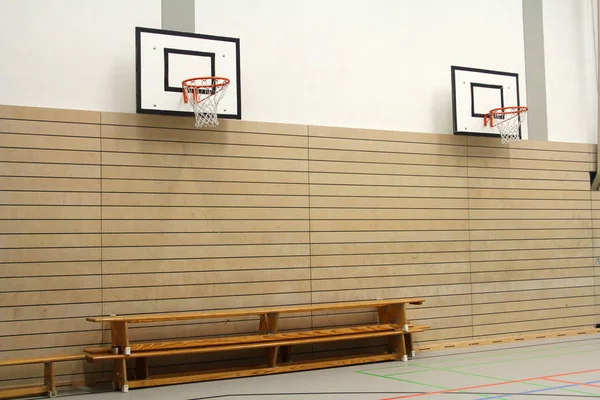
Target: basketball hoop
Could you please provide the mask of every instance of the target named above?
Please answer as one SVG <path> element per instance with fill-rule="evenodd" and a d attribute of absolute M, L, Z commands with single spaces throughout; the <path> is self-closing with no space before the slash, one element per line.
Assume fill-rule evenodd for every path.
<path fill-rule="evenodd" d="M 509 107 L 504 107 L 490 110 L 489 114 L 484 115 L 484 126 L 488 126 L 488 120 L 490 127 L 496 126 L 500 133 L 503 144 L 518 142 L 520 139 L 519 128 L 526 118 L 528 107 L 522 106 L 513 106 Z"/>
<path fill-rule="evenodd" d="M 205 127 L 214 127 L 219 124 L 217 119 L 218 109 L 218 105 L 225 94 L 230 81 L 229 79 L 220 77 L 200 77 L 196 78 L 191 78 L 183 81 L 182 85 L 184 102 L 191 104 L 195 116 L 196 122 L 195 126 L 198 128 Z"/>

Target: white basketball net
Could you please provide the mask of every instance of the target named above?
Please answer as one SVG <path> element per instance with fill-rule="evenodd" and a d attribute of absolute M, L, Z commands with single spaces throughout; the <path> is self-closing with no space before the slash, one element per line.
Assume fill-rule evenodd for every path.
<path fill-rule="evenodd" d="M 527 111 L 526 109 L 522 109 L 515 107 L 509 107 L 501 111 L 493 112 L 491 113 L 492 125 L 496 126 L 500 133 L 502 144 L 508 144 L 520 141 L 519 129 L 521 125 L 526 119 Z"/>
<path fill-rule="evenodd" d="M 187 94 L 187 98 L 192 107 L 196 121 L 195 125 L 197 128 L 206 127 L 215 127 L 219 124 L 217 116 L 219 103 L 226 93 L 229 81 L 222 78 L 197 78 L 184 83 L 183 88 Z"/>

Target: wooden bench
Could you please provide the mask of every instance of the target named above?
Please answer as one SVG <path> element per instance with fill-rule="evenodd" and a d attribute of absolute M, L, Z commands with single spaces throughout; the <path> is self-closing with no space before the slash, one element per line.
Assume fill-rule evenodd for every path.
<path fill-rule="evenodd" d="M 58 362 L 84 360 L 86 355 L 81 354 L 79 355 L 65 355 L 44 357 L 3 360 L 0 361 L 0 367 L 33 364 L 44 364 L 44 380 L 43 385 L 14 387 L 0 388 L 0 398 L 9 398 L 42 395 L 46 395 L 53 397 L 57 395 L 55 372 L 55 363 Z"/>
<path fill-rule="evenodd" d="M 420 305 L 425 300 L 417 298 L 403 299 L 276 307 L 206 312 L 171 313 L 87 318 L 91 322 L 111 324 L 111 346 L 83 349 L 89 362 L 108 360 L 113 361 L 113 381 L 115 388 L 124 392 L 134 388 L 182 383 L 287 372 L 399 359 L 406 361 L 409 354 L 414 355 L 411 333 L 424 331 L 429 326 L 414 326 L 407 321 L 406 308 L 407 304 Z M 130 343 L 128 327 L 132 324 L 240 317 L 259 316 L 258 333 L 253 334 L 212 338 L 144 343 Z M 265 349 L 265 365 L 220 370 L 152 376 L 148 373 L 148 358 L 242 350 Z M 360 309 L 377 309 L 379 323 L 348 327 L 287 332 L 278 332 L 279 315 L 283 314 Z M 387 337 L 387 350 L 382 354 L 373 354 L 358 356 L 347 356 L 327 359 L 298 361 L 291 361 L 291 347 L 295 345 L 343 341 L 380 337 Z M 135 360 L 135 380 L 130 380 L 127 375 L 127 359 Z"/>

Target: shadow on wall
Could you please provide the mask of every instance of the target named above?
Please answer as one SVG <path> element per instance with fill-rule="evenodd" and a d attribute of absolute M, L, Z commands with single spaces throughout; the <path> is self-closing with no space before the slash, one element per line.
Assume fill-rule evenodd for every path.
<path fill-rule="evenodd" d="M 434 131 L 437 132 L 450 134 L 454 134 L 453 129 L 452 102 L 451 93 L 447 90 L 440 90 L 434 98 L 433 103 L 431 108 L 435 114 L 431 117 L 434 119 Z"/>

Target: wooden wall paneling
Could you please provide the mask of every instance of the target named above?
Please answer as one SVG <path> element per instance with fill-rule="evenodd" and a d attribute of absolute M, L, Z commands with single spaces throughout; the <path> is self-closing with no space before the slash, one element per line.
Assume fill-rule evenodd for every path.
<path fill-rule="evenodd" d="M 558 171 L 559 177 L 565 171 L 582 172 L 586 172 L 590 171 L 590 163 L 586 161 L 565 161 L 558 163 L 556 161 L 541 159 L 532 160 L 528 159 L 498 158 L 492 158 L 483 156 L 479 157 L 473 156 L 469 158 L 469 165 L 473 167 L 508 169 L 539 170 Z M 505 176 L 510 175 L 513 171 L 505 171 Z M 518 176 L 522 173 L 515 172 Z"/>
<path fill-rule="evenodd" d="M 46 163 L 0 162 L 0 170 L 3 176 L 22 177 L 36 177 L 83 178 L 98 178 L 98 167 L 93 165 L 78 165 L 58 164 Z"/>
<path fill-rule="evenodd" d="M 369 162 L 324 161 L 316 160 L 311 160 L 311 171 L 315 173 L 328 173 L 333 174 L 337 173 L 348 174 L 373 174 L 389 176 L 398 175 L 407 175 L 434 176 L 465 177 L 466 169 L 460 166 L 437 165 L 432 158 L 429 164 L 414 164 L 407 162 L 404 164 Z M 334 150 L 330 150 L 335 156 Z"/>
<path fill-rule="evenodd" d="M 353 186 L 345 186 L 333 184 L 316 184 L 311 182 L 311 197 L 316 196 L 343 196 L 348 197 L 355 196 L 359 193 L 368 193 L 368 197 L 388 197 L 392 198 L 397 197 L 428 198 L 457 198 L 466 197 L 466 188 L 432 187 L 434 186 L 383 186 L 363 185 L 358 188 Z"/>
<path fill-rule="evenodd" d="M 164 285 L 168 286 L 197 285 L 240 284 L 287 282 L 300 281 L 308 280 L 310 276 L 306 268 L 281 268 L 275 269 L 247 270 L 236 268 L 232 265 L 232 270 L 223 270 L 216 274 L 211 270 L 192 272 L 179 272 L 175 271 L 139 274 L 129 274 L 121 273 L 109 276 L 104 279 L 104 288 L 148 287 L 152 287 Z"/>
<path fill-rule="evenodd" d="M 221 233 L 255 232 L 259 233 L 276 232 L 308 232 L 308 226 L 305 220 L 262 220 L 260 224 L 253 220 L 102 220 L 103 232 L 112 234 L 137 232 L 142 233 L 184 233 L 188 232 L 201 233 L 210 233 L 214 232 Z"/>
<path fill-rule="evenodd" d="M 100 260 L 100 248 L 70 248 L 66 247 L 57 249 L 51 248 L 37 248 L 15 249 L 8 249 L 6 248 L 0 249 L 0 264 L 5 263 L 27 263 L 50 262 L 64 262 L 71 261 L 75 262 L 82 261 L 96 261 Z"/>
<path fill-rule="evenodd" d="M 182 233 L 170 233 L 168 236 L 160 233 L 123 233 L 105 234 L 103 244 L 106 247 L 135 246 L 142 246 L 197 245 L 200 243 L 205 246 L 210 245 L 266 245 L 289 244 L 308 244 L 308 238 L 305 232 L 287 232 L 237 232 L 229 233 L 215 232 L 201 233 L 195 232 L 191 235 L 190 232 Z"/>
<path fill-rule="evenodd" d="M 547 160 L 561 162 L 588 162 L 590 158 L 591 153 L 582 147 L 578 147 L 576 151 L 574 146 L 571 151 L 566 151 L 558 147 L 564 146 L 564 143 L 556 143 L 554 149 L 546 145 L 527 148 L 523 146 L 499 146 L 493 147 L 476 145 L 471 140 L 469 143 L 469 155 L 476 157 L 538 160 Z"/>
<path fill-rule="evenodd" d="M 468 211 L 465 138 L 445 138 L 407 133 L 370 131 L 340 128 L 309 127 L 311 203 L 311 252 L 313 301 L 319 302 L 414 296 L 425 296 L 428 304 L 449 296 L 468 295 L 470 291 L 468 268 Z M 444 334 L 465 335 L 464 327 L 470 332 L 471 316 L 449 314 L 448 328 Z M 327 314 L 313 317 L 315 325 L 326 324 L 329 319 L 337 324 L 351 324 L 356 315 L 343 316 Z"/>
<path fill-rule="evenodd" d="M 196 259 L 169 259 L 105 261 L 103 266 L 105 275 L 153 273 L 161 273 L 167 271 L 174 273 L 195 272 L 199 272 L 216 273 L 220 271 L 232 271 L 247 270 L 252 271 L 263 270 L 267 271 L 271 270 L 286 269 L 303 269 L 309 267 L 309 258 L 305 255 L 299 256 L 277 257 L 231 257 Z"/>
<path fill-rule="evenodd" d="M 0 105 L 0 119 L 10 119 L 30 121 L 45 121 L 56 122 L 79 123 L 100 124 L 100 113 L 92 111 L 73 110 L 61 109 L 30 107 L 6 105 Z"/>
<path fill-rule="evenodd" d="M 292 245 L 286 244 L 282 245 L 228 245 L 225 253 L 223 246 L 142 246 L 111 248 L 103 248 L 103 259 L 108 261 L 125 260 L 130 260 L 175 259 L 188 258 L 199 259 L 203 258 L 258 257 L 276 257 L 299 256 L 306 255 L 309 250 L 309 245 Z"/>
<path fill-rule="evenodd" d="M 185 194 L 211 194 L 234 195 L 294 195 L 307 196 L 308 194 L 306 185 L 298 184 L 264 183 L 236 182 L 220 182 L 158 181 L 157 180 L 103 180 L 103 193 L 154 193 Z"/>
<path fill-rule="evenodd" d="M 520 291 L 506 291 L 492 292 L 488 291 L 479 293 L 473 292 L 473 301 L 474 307 L 477 305 L 482 305 L 507 302 L 519 302 L 535 300 L 552 299 L 565 299 L 571 297 L 578 297 L 593 296 L 594 288 L 587 279 L 579 279 L 580 286 L 574 285 L 569 287 L 565 286 L 561 287 L 557 282 L 549 281 L 555 285 L 540 288 L 537 290 L 530 290 L 526 292 Z"/>
<path fill-rule="evenodd" d="M 315 268 L 312 272 L 312 278 L 316 280 L 321 279 L 350 278 L 351 277 L 361 278 L 366 277 L 374 277 L 385 278 L 389 276 L 405 276 L 457 274 L 467 273 L 471 270 L 468 262 L 461 263 L 420 264 L 408 265 L 374 265 L 376 264 L 357 266 L 340 266 Z"/>
<path fill-rule="evenodd" d="M 488 178 L 470 178 L 469 183 L 470 187 L 477 188 L 510 189 L 526 189 L 539 191 L 550 190 L 574 190 L 589 191 L 589 182 L 584 181 L 548 180 L 522 179 Z"/>
<path fill-rule="evenodd" d="M 24 305 L 0 307 L 0 321 L 14 321 L 35 320 L 39 321 L 47 319 L 78 318 L 85 318 L 90 315 L 102 315 L 100 302 L 85 302 L 83 303 L 51 304 L 43 305 L 32 305 L 28 306 Z"/>
<path fill-rule="evenodd" d="M 128 301 L 134 302 L 138 301 L 172 299 L 186 299 L 215 298 L 225 296 L 233 297 L 240 296 L 251 296 L 263 294 L 267 295 L 271 294 L 275 295 L 280 294 L 310 292 L 310 280 L 294 280 L 296 281 L 224 283 L 214 284 L 167 285 L 148 287 L 128 287 L 104 288 L 103 293 L 103 301 L 109 302 Z"/>
<path fill-rule="evenodd" d="M 306 159 L 307 149 L 290 147 L 261 146 L 228 144 L 224 143 L 189 143 L 183 142 L 128 140 L 121 139 L 103 138 L 102 143 L 103 151 L 126 153 L 141 153 L 160 154 L 208 156 L 219 156 L 251 158 L 294 159 Z"/>
<path fill-rule="evenodd" d="M 569 248 L 570 249 L 580 248 L 591 249 L 592 241 L 588 238 L 564 238 L 560 239 L 530 239 L 508 240 L 472 241 L 471 245 L 472 251 L 508 250 L 531 249 L 547 249 L 552 250 Z"/>
<path fill-rule="evenodd" d="M 101 331 L 82 324 L 84 316 L 101 312 L 100 159 L 100 138 L 99 113 L 6 106 L 0 106 L 0 209 L 0 275 L 0 327 L 2 334 L 0 341 L 1 358 L 23 357 L 81 352 L 81 346 L 100 343 Z M 0 380 L 9 386 L 16 378 L 22 383 L 41 375 L 40 366 L 24 366 L 17 368 L 3 368 L 0 372 Z M 79 363 L 66 363 L 58 367 L 59 380 L 81 378 L 84 370 L 93 373 L 94 369 Z"/>
<path fill-rule="evenodd" d="M 592 233 L 593 241 L 593 261 L 594 269 L 595 291 L 596 317 L 597 319 L 596 324 L 600 323 L 600 251 L 600 247 L 598 246 L 600 235 L 600 192 L 591 192 L 591 200 L 592 216 L 591 221 L 593 229 Z"/>
<path fill-rule="evenodd" d="M 202 130 L 201 135 L 197 129 L 184 129 L 162 128 L 144 127 L 117 125 L 109 125 L 103 124 L 102 128 L 103 132 L 103 138 L 122 139 L 136 141 L 154 141 L 165 142 L 214 144 L 268 146 L 306 148 L 306 135 L 302 133 L 302 128 L 268 132 L 266 128 L 256 132 L 246 131 L 211 130 L 211 129 Z M 271 124 L 263 124 L 266 127 Z"/>
<path fill-rule="evenodd" d="M 489 230 L 491 229 L 504 230 L 539 229 L 591 229 L 592 225 L 592 221 L 588 219 L 575 218 L 573 219 L 512 219 L 492 219 L 470 220 L 470 226 L 475 230 Z"/>
<path fill-rule="evenodd" d="M 517 333 L 536 332 L 542 332 L 545 330 L 567 330 L 593 326 L 595 323 L 595 316 L 591 315 L 585 316 L 571 316 L 563 318 L 547 319 L 531 321 L 523 321 L 490 325 L 481 325 L 473 327 L 474 335 L 475 338 L 493 335 L 508 335 Z"/>
<path fill-rule="evenodd" d="M 555 180 L 584 181 L 589 181 L 589 172 L 578 170 L 574 171 L 558 169 L 558 164 L 555 169 L 539 169 L 531 168 L 531 169 L 522 167 L 518 168 L 511 168 L 507 166 L 506 168 L 477 167 L 469 167 L 470 177 L 486 177 L 506 179 L 506 178 L 515 179 Z M 470 158 L 469 162 L 471 166 L 473 165 Z M 534 161 L 530 167 L 535 165 Z"/>
<path fill-rule="evenodd" d="M 469 198 L 474 199 L 505 199 L 528 200 L 589 200 L 589 192 L 580 190 L 542 190 L 520 189 L 509 189 L 497 190 L 494 188 L 485 189 L 473 188 L 469 188 Z"/>
<path fill-rule="evenodd" d="M 334 150 L 339 152 L 352 151 L 358 151 L 366 153 L 388 154 L 397 156 L 405 153 L 410 154 L 424 154 L 431 155 L 435 157 L 448 155 L 455 156 L 464 156 L 466 152 L 466 147 L 459 145 L 444 145 L 424 143 L 407 143 L 392 141 L 381 141 L 373 140 L 367 137 L 360 139 L 332 138 L 316 137 L 311 135 L 311 149 L 328 150 Z"/>
<path fill-rule="evenodd" d="M 194 122 L 193 118 L 187 117 L 176 117 L 157 115 L 140 114 L 118 113 L 101 113 L 102 123 L 105 126 L 115 125 L 120 126 L 130 126 L 156 128 L 183 129 L 193 132 L 192 134 L 198 134 L 199 130 L 194 127 Z M 308 128 L 304 125 L 300 125 L 276 123 L 265 123 L 249 121 L 235 120 L 220 120 L 218 127 L 202 129 L 201 133 L 206 131 L 229 132 L 262 133 L 284 133 L 288 135 L 306 136 Z"/>
<path fill-rule="evenodd" d="M 19 134 L 3 133 L 0 142 L 0 146 L 4 147 L 19 148 L 44 149 L 86 151 L 91 152 L 100 150 L 100 144 L 97 138 L 87 137 L 82 137 L 43 135 L 29 135 Z"/>
<path fill-rule="evenodd" d="M 69 332 L 34 334 L 24 335 L 9 337 L 0 337 L 0 351 L 10 353 L 30 349 L 61 348 L 65 349 L 73 347 L 79 347 L 88 345 L 92 345 L 101 341 L 101 333 L 98 329 L 94 331 Z"/>
<path fill-rule="evenodd" d="M 218 155 L 214 156 L 191 154 L 172 154 L 150 153 L 113 152 L 103 149 L 103 165 L 108 166 L 146 166 L 151 165 L 157 168 L 164 167 L 171 168 L 175 166 L 182 168 L 217 169 L 236 170 L 269 171 L 295 171 L 299 170 L 306 171 L 307 167 L 305 160 L 240 157 L 223 157 Z"/>
<path fill-rule="evenodd" d="M 600 314 L 600 270 L 597 266 L 600 196 L 589 192 L 589 173 L 595 161 L 595 145 L 526 141 L 507 147 L 489 138 L 224 120 L 216 129 L 196 130 L 190 118 L 0 106 L 0 241 L 0 305 L 0 328 L 5 334 L 0 343 L 4 355 L 80 351 L 83 345 L 107 342 L 108 332 L 85 324 L 83 318 L 93 315 L 197 310 L 418 296 L 426 298 L 426 304 L 409 310 L 412 321 L 435 326 L 417 337 L 417 342 L 426 343 L 591 326 Z M 131 329 L 138 340 L 226 335 L 256 330 L 256 320 L 238 320 L 214 324 L 158 324 Z M 281 319 L 283 330 L 370 321 L 375 314 L 329 312 Z M 100 369 L 71 362 L 60 371 L 63 379 L 97 375 Z M 302 348 L 303 357 L 314 351 L 326 354 L 361 350 L 342 344 Z M 0 377 L 4 382 L 27 381 L 40 372 L 25 368 Z M 151 367 L 157 370 L 182 362 L 189 368 L 199 363 L 193 359 L 167 360 Z M 363 345 L 364 349 L 380 345 L 375 341 Z"/>
<path fill-rule="evenodd" d="M 409 151 L 393 153 L 393 152 L 388 153 L 386 158 L 382 160 L 379 152 L 366 152 L 357 150 L 324 149 L 311 147 L 310 151 L 311 155 L 311 160 L 315 161 L 340 162 L 352 162 L 361 165 L 364 163 L 369 164 L 375 163 L 386 164 L 400 168 L 406 168 L 406 166 L 420 165 L 429 166 L 434 165 L 438 166 L 461 167 L 467 166 L 465 157 L 457 157 L 452 154 L 440 155 L 435 153 L 433 149 L 431 154 L 413 154 Z"/>
<path fill-rule="evenodd" d="M 441 145 L 464 146 L 467 144 L 467 137 L 463 136 L 445 135 L 434 135 L 426 133 L 369 129 L 337 127 L 321 126 L 309 126 L 309 130 L 310 136 L 316 138 L 320 137 L 329 138 L 356 139 L 364 140 L 401 142 L 404 146 L 410 146 L 411 143 L 424 143 L 432 145 Z"/>
<path fill-rule="evenodd" d="M 517 260 L 528 260 L 535 259 L 544 260 L 548 258 L 562 258 L 560 257 L 571 258 L 586 257 L 589 259 L 591 256 L 591 248 L 564 248 L 559 250 L 553 249 L 531 249 L 509 250 L 486 251 L 472 252 L 471 254 L 473 262 L 484 261 L 503 261 L 507 262 Z M 543 265 L 543 260 L 539 263 Z"/>
<path fill-rule="evenodd" d="M 102 130 L 104 156 L 103 161 L 103 312 L 116 314 L 218 309 L 286 304 L 309 304 L 311 300 L 310 282 L 307 141 L 305 127 L 241 122 L 221 125 L 219 130 L 198 131 L 178 119 L 156 121 L 162 128 L 149 127 L 148 118 L 107 114 Z M 132 336 L 144 340 L 166 337 L 194 337 L 204 334 L 217 335 L 256 331 L 256 321 L 229 322 L 219 325 L 160 326 L 148 326 L 132 331 Z M 306 317 L 299 324 L 305 328 L 311 323 Z M 170 362 L 164 359 L 157 367 Z"/>
<path fill-rule="evenodd" d="M 494 272 L 492 273 L 488 272 L 472 273 L 472 282 L 476 283 L 493 282 L 498 282 L 519 281 L 533 279 L 542 279 L 553 278 L 557 279 L 564 278 L 589 277 L 594 274 L 592 267 L 586 266 L 584 267 L 575 267 L 567 268 L 563 267 L 558 269 L 537 269 L 513 271 L 509 270 Z M 589 261 L 585 262 L 589 265 Z"/>
<path fill-rule="evenodd" d="M 504 313 L 534 311 L 557 309 L 565 307 L 581 307 L 594 305 L 594 299 L 589 296 L 589 291 L 585 288 L 578 290 L 574 289 L 572 293 L 562 293 L 563 297 L 543 299 L 509 301 L 479 304 L 473 306 L 473 313 L 478 316 L 491 315 L 498 313 Z M 558 297 L 561 293 L 556 293 Z"/>
<path fill-rule="evenodd" d="M 220 182 L 224 181 L 235 182 L 285 183 L 292 184 L 298 184 L 305 183 L 306 173 L 302 171 L 279 171 L 227 170 L 216 170 L 212 169 L 164 167 L 120 166 L 103 166 L 103 179 L 144 179 L 150 176 L 154 180 L 179 181 L 201 181 Z"/>
<path fill-rule="evenodd" d="M 0 184 L 4 190 L 17 191 L 33 191 L 37 192 L 41 191 L 64 192 L 100 192 L 100 179 L 68 178 L 60 178 L 8 177 L 0 177 Z"/>
<path fill-rule="evenodd" d="M 100 164 L 100 153 L 93 151 L 61 150 L 51 149 L 36 149 L 26 148 L 0 147 L 0 159 L 6 162 L 28 162 L 32 160 L 42 163 L 71 164 L 85 165 L 88 164 Z"/>
<path fill-rule="evenodd" d="M 560 254 L 554 254 L 554 258 L 536 259 L 512 260 L 508 265 L 504 260 L 473 262 L 471 263 L 472 273 L 475 274 L 482 272 L 486 272 L 491 273 L 495 272 L 527 270 L 553 269 L 572 268 L 579 268 L 589 266 L 591 262 L 590 257 L 585 256 L 568 258 Z"/>
<path fill-rule="evenodd" d="M 189 207 L 199 206 L 210 207 L 280 207 L 293 207 L 300 208 L 304 206 L 305 199 L 297 196 L 258 195 L 245 195 L 245 196 L 222 194 L 187 194 L 183 196 L 177 194 L 163 193 L 104 193 L 102 198 L 104 206 L 147 206 L 172 207 L 176 206 Z"/>
<path fill-rule="evenodd" d="M 332 230 L 338 232 L 364 232 L 368 234 L 379 231 L 409 232 L 412 231 L 442 231 L 447 230 L 468 232 L 468 221 L 464 220 L 430 220 L 426 219 L 414 220 L 322 220 L 311 220 L 310 222 L 311 232 L 327 232 Z"/>
<path fill-rule="evenodd" d="M 474 336 L 483 336 L 534 331 L 537 323 L 538 329 L 571 328 L 580 326 L 592 316 L 589 293 L 593 287 L 591 261 L 593 245 L 590 234 L 592 213 L 589 195 L 589 180 L 585 164 L 589 160 L 588 146 L 573 146 L 573 151 L 564 151 L 560 145 L 528 143 L 524 148 L 469 147 L 469 188 L 469 210 L 471 233 L 471 252 L 473 299 L 473 324 Z M 493 162 L 486 161 L 493 158 L 500 159 Z"/>
<path fill-rule="evenodd" d="M 78 316 L 74 317 L 54 319 L 49 319 L 42 324 L 37 320 L 0 321 L 0 328 L 4 335 L 14 335 L 41 334 L 48 332 L 57 333 L 62 332 L 66 333 L 88 331 L 98 331 L 98 329 L 81 317 Z"/>
<path fill-rule="evenodd" d="M 30 277 L 10 277 L 4 276 L 0 283 L 0 293 L 22 291 L 29 292 L 33 291 L 60 290 L 68 291 L 74 288 L 83 289 L 94 289 L 99 287 L 100 283 L 100 277 L 96 274 L 92 275 L 83 275 L 67 276 L 63 275 L 57 276 L 39 276 L 34 279 Z"/>
<path fill-rule="evenodd" d="M 444 263 L 469 262 L 469 252 L 437 252 L 435 253 L 423 253 L 416 255 L 409 253 L 403 253 L 363 254 L 341 255 L 311 255 L 312 268 L 343 266 L 368 265 L 374 265 L 399 264 L 403 265 L 418 264 L 433 264 Z"/>
<path fill-rule="evenodd" d="M 82 276 L 97 275 L 101 268 L 101 261 L 71 261 L 62 263 L 58 262 L 52 263 L 52 268 L 48 268 L 48 264 L 44 262 L 34 263 L 10 263 L 2 264 L 2 277 L 7 278 L 17 278 L 32 277 L 39 278 L 57 276 L 55 277 L 70 276 Z"/>
<path fill-rule="evenodd" d="M 176 312 L 209 310 L 221 308 L 226 309 L 230 308 L 255 307 L 274 305 L 284 305 L 307 304 L 311 303 L 311 292 L 305 292 L 303 293 L 285 293 L 248 295 L 192 298 L 181 299 L 176 296 L 169 299 L 155 299 L 153 300 L 104 302 L 104 314 L 136 314 L 147 313 L 151 310 L 156 313 L 167 312 Z"/>
<path fill-rule="evenodd" d="M 561 210 L 589 210 L 589 199 L 579 200 L 556 200 L 534 199 L 470 199 L 470 205 L 471 209 L 514 209 L 537 210 L 548 210 L 552 211 Z M 553 216 L 550 212 L 549 218 Z"/>
<path fill-rule="evenodd" d="M 368 208 L 375 209 L 379 208 L 388 209 L 412 209 L 416 208 L 433 209 L 468 209 L 468 204 L 466 199 L 456 198 L 442 198 L 444 199 L 434 198 L 402 197 L 361 197 L 357 196 L 353 197 L 331 196 L 311 196 L 311 208 L 334 208 L 339 209 Z"/>
<path fill-rule="evenodd" d="M 428 240 L 432 242 L 455 242 L 468 241 L 468 232 L 459 230 L 432 230 L 424 231 L 420 230 L 410 231 L 337 231 L 331 227 L 329 228 L 337 232 L 334 237 L 326 232 L 315 231 L 311 232 L 311 242 L 317 244 L 346 243 L 383 243 L 406 242 L 419 242 Z"/>
<path fill-rule="evenodd" d="M 83 137 L 98 138 L 99 127 L 97 123 L 78 123 L 68 122 L 46 121 L 42 121 L 15 119 L 8 119 L 0 118 L 0 133 L 19 134 L 52 136 Z"/>
<path fill-rule="evenodd" d="M 4 292 L 0 293 L 0 299 L 4 307 L 14 307 L 61 304 L 86 303 L 97 303 L 101 302 L 101 293 L 99 288 L 91 289 L 52 290 L 36 291 L 38 292 L 25 291 L 20 291 Z"/>
<path fill-rule="evenodd" d="M 596 149 L 595 145 L 578 143 L 529 140 L 523 140 L 516 143 L 511 144 L 511 148 L 520 149 L 556 151 L 570 152 L 575 153 L 581 153 L 594 154 Z M 469 136 L 467 139 L 470 146 L 486 147 L 499 149 L 500 148 L 506 148 L 501 142 L 493 138 L 477 136 Z"/>
<path fill-rule="evenodd" d="M 505 240 L 542 239 L 590 239 L 592 234 L 592 230 L 585 228 L 578 229 L 568 228 L 558 228 L 554 229 L 530 229 L 508 230 L 471 230 L 471 239 L 475 241 Z"/>
<path fill-rule="evenodd" d="M 115 207 L 105 206 L 102 211 L 103 218 L 110 219 L 125 219 L 129 220 L 148 219 L 166 220 L 170 219 L 191 220 L 199 219 L 220 220 L 237 220 L 241 219 L 252 220 L 308 220 L 308 209 L 300 207 L 296 208 L 286 207 L 269 208 L 261 207 L 156 207 L 145 206 Z M 24 212 L 18 208 L 13 213 Z M 56 211 L 58 214 L 61 210 Z M 83 216 L 84 209 L 81 213 Z"/>

